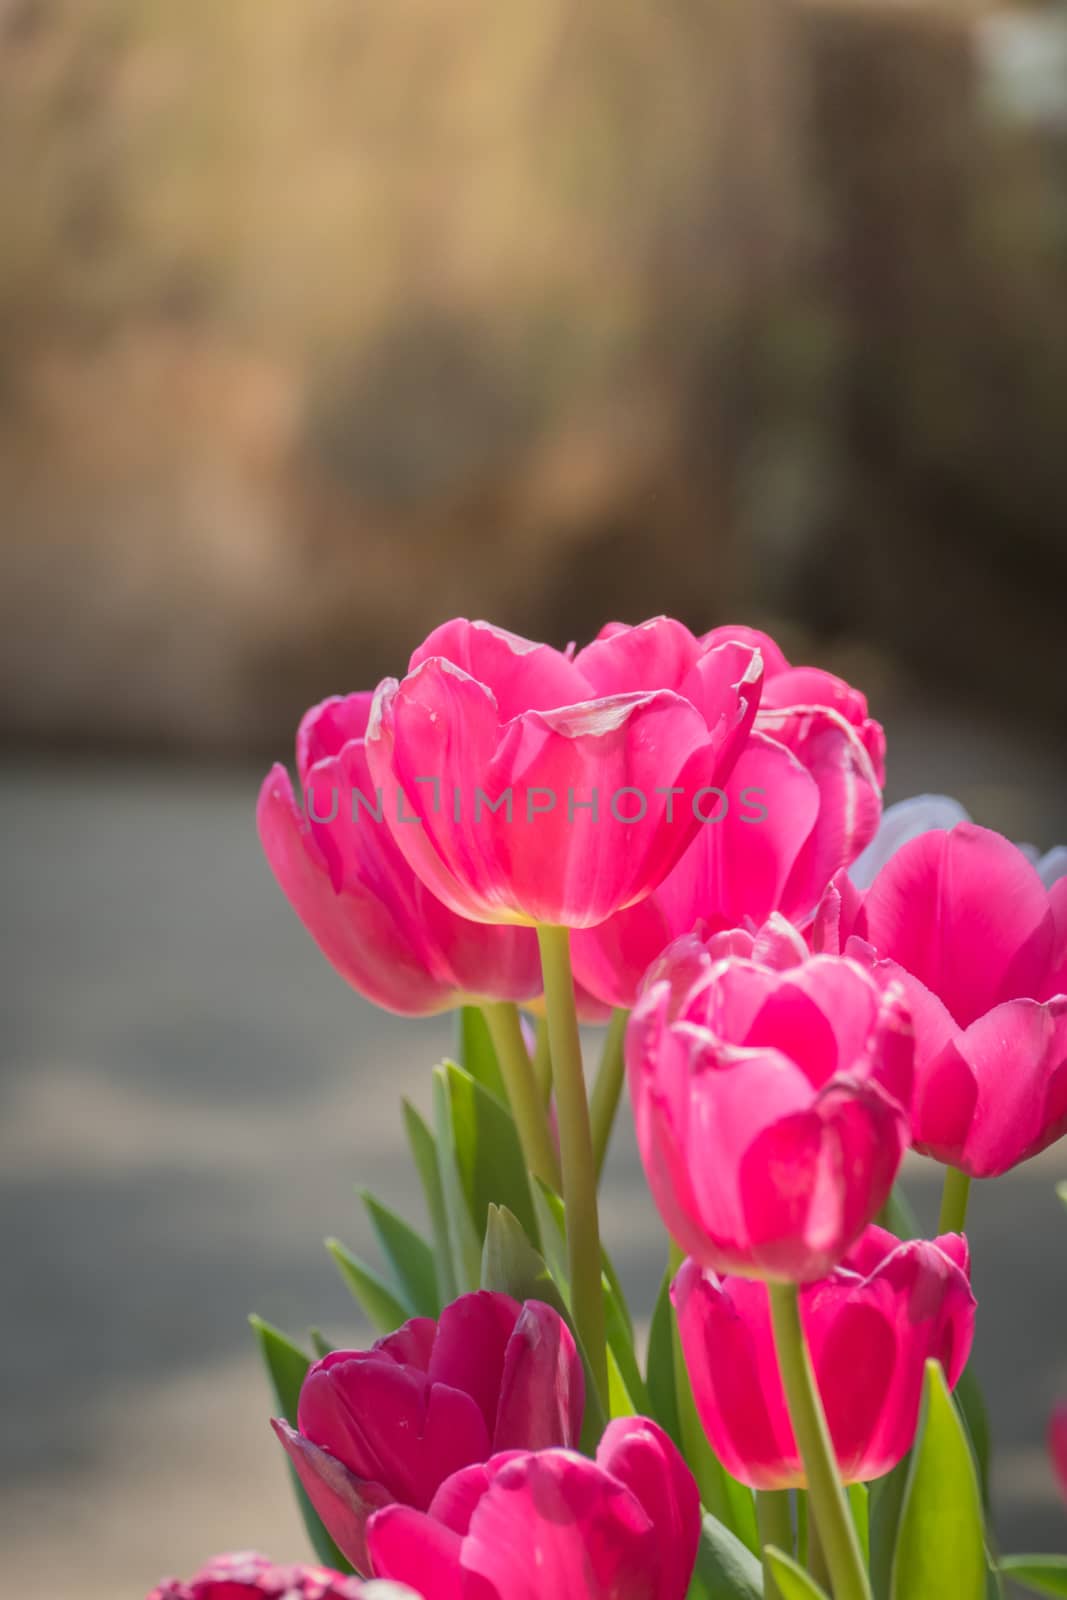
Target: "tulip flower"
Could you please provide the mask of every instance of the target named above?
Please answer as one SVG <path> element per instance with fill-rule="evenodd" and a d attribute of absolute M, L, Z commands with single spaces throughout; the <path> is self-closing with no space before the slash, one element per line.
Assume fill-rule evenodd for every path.
<path fill-rule="evenodd" d="M 840 1475 L 845 1483 L 873 1480 L 892 1469 L 912 1445 L 918 1420 L 926 1360 L 938 1359 L 952 1388 L 966 1365 L 973 1337 L 975 1302 L 969 1282 L 969 1252 L 960 1234 L 903 1243 L 877 1226 L 870 1226 L 829 1276 L 800 1290 L 800 1313 Z M 805 1472 L 790 1423 L 774 1342 L 767 1286 L 748 1279 L 717 1275 L 689 1259 L 677 1274 L 672 1291 L 685 1360 L 701 1422 L 715 1453 L 730 1473 L 755 1489 L 780 1489 L 806 1486 Z"/>
<path fill-rule="evenodd" d="M 701 1515 L 696 1484 L 679 1452 L 663 1431 L 647 1419 L 627 1417 L 609 1423 L 594 1460 L 560 1449 L 497 1456 L 484 1465 L 468 1468 L 442 1485 L 426 1513 L 396 1506 L 375 1513 L 367 1531 L 374 1572 L 424 1588 L 436 1600 L 557 1600 L 685 1600 L 696 1557 Z"/>
<path fill-rule="evenodd" d="M 592 681 L 585 651 L 576 659 L 484 624 L 457 620 L 439 629 L 413 656 L 408 676 L 379 685 L 367 729 L 366 749 L 373 780 L 385 790 L 399 792 L 407 811 L 386 808 L 393 837 L 420 879 L 457 914 L 482 922 L 584 928 L 645 897 L 664 879 L 702 826 L 707 797 L 729 777 L 755 714 L 761 675 L 759 652 L 732 644 L 699 653 L 678 688 L 602 693 Z"/>
<path fill-rule="evenodd" d="M 154 1590 L 147 1600 L 422 1600 L 411 1588 L 376 1582 L 366 1583 L 324 1568 L 298 1565 L 277 1566 L 259 1554 L 244 1552 L 216 1557 L 186 1584 L 169 1579 Z"/>
<path fill-rule="evenodd" d="M 1067 1502 L 1067 1402 L 1060 1401 L 1054 1408 L 1050 1416 L 1048 1428 L 1048 1445 L 1049 1455 L 1058 1488 L 1062 1498 Z"/>
<path fill-rule="evenodd" d="M 709 932 L 744 926 L 757 928 L 775 911 L 801 925 L 813 915 L 828 882 L 862 850 L 875 833 L 880 815 L 884 740 L 880 726 L 867 717 L 865 699 L 834 676 L 811 669 L 788 669 L 775 642 L 750 630 L 718 629 L 702 642 L 692 638 L 689 652 L 676 632 L 661 637 L 656 655 L 647 635 L 640 650 L 630 641 L 644 630 L 618 630 L 612 627 L 577 657 L 576 664 L 597 677 L 599 687 L 630 686 L 642 675 L 657 686 L 674 687 L 706 650 L 758 646 L 772 665 L 768 672 L 776 694 L 762 700 L 750 735 L 711 815 L 673 871 L 647 898 L 573 937 L 574 972 L 586 988 L 612 1006 L 632 1008 L 643 973 L 669 943 L 698 926 Z M 610 654 L 613 650 L 634 672 L 629 678 Z M 800 699 L 790 705 L 784 695 L 791 685 Z"/>
<path fill-rule="evenodd" d="M 921 795 L 895 803 L 885 810 L 874 838 L 849 869 L 849 877 L 861 890 L 870 887 L 878 873 L 892 855 L 912 839 L 930 831 L 951 829 L 959 823 L 973 821 L 966 809 L 955 799 L 942 795 Z M 1043 853 L 1033 845 L 1021 843 L 1018 847 L 1034 867 L 1045 888 L 1049 889 L 1067 874 L 1067 847 L 1057 846 Z"/>
<path fill-rule="evenodd" d="M 625 1046 L 639 1149 L 654 1200 L 671 1235 L 686 1254 L 714 1270 L 796 1283 L 820 1278 L 840 1260 L 886 1200 L 908 1142 L 912 1041 L 900 984 L 879 985 L 859 964 L 834 956 L 805 957 L 784 968 L 737 956 L 719 960 L 691 937 L 673 945 L 651 974 L 630 1020 Z M 777 939 L 777 958 L 787 960 L 785 939 Z"/>
<path fill-rule="evenodd" d="M 297 734 L 297 768 L 307 807 L 299 809 L 285 768 L 276 763 L 262 785 L 257 814 L 260 839 L 272 869 L 287 899 L 328 960 L 360 993 L 389 1010 L 408 1015 L 427 1015 L 477 999 L 527 1001 L 541 992 L 540 966 L 535 934 L 524 928 L 489 928 L 449 911 L 418 879 L 394 841 L 383 814 L 389 799 L 375 789 L 367 764 L 365 737 L 373 693 L 359 693 L 327 700 L 306 713 Z"/>
<path fill-rule="evenodd" d="M 416 1318 L 366 1351 L 333 1351 L 310 1367 L 300 1392 L 297 1430 L 277 1418 L 273 1424 L 314 1506 L 338 1547 L 359 1571 L 369 1571 L 365 1537 L 367 1519 L 374 1510 L 395 1501 L 425 1511 L 442 1482 L 465 1465 L 486 1461 L 493 1452 L 575 1445 L 580 1434 L 584 1400 L 583 1372 L 569 1328 L 552 1308 L 533 1300 L 522 1306 L 506 1295 L 481 1291 L 460 1297 L 444 1309 L 439 1320 Z"/>
<path fill-rule="evenodd" d="M 821 945 L 839 948 L 904 985 L 916 1037 L 913 1131 L 916 1148 L 972 1177 L 996 1177 L 1047 1147 L 1067 1132 L 1067 878 L 1047 889 L 1023 852 L 1000 835 L 966 822 L 947 830 L 924 832 L 893 853 L 862 896 L 835 881 L 836 907 L 821 912 L 816 924 Z"/>

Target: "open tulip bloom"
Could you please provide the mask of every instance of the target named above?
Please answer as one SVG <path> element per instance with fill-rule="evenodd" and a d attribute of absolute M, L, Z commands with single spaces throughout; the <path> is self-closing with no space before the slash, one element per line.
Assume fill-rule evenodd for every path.
<path fill-rule="evenodd" d="M 770 636 L 738 625 L 699 634 L 663 616 L 634 627 L 609 622 L 585 648 L 560 650 L 463 618 L 441 625 L 413 653 L 402 676 L 313 706 L 296 733 L 296 782 L 276 765 L 259 793 L 259 838 L 283 894 L 330 963 L 361 994 L 397 1015 L 459 1014 L 457 1058 L 436 1065 L 425 1107 L 404 1104 L 404 1124 L 427 1207 L 426 1234 L 366 1193 L 362 1199 L 383 1260 L 377 1266 L 328 1241 L 343 1279 L 378 1338 L 304 1348 L 260 1319 L 252 1319 L 275 1397 L 273 1429 L 291 1469 L 316 1564 L 275 1565 L 260 1555 L 219 1556 L 187 1582 L 165 1581 L 149 1600 L 837 1600 L 987 1600 L 1007 1576 L 1042 1593 L 1063 1593 L 1067 1557 L 993 1557 L 985 1421 L 969 1359 L 976 1317 L 964 1223 L 970 1178 L 996 1178 L 1067 1132 L 1067 853 L 1016 845 L 975 824 L 945 796 L 923 796 L 882 813 L 886 739 L 859 689 L 818 668 L 791 664 Z M 643 1170 L 663 1227 L 663 1283 L 640 1348 L 620 1281 L 600 1241 L 598 1176 L 626 1085 Z M 909 1148 L 946 1164 L 940 1236 L 916 1238 L 898 1179 Z M 606 1022 L 596 1078 L 585 1071 L 578 1022 Z M 1059 1483 L 1067 1482 L 1067 1424 L 1055 1410 L 1048 1445 Z"/>

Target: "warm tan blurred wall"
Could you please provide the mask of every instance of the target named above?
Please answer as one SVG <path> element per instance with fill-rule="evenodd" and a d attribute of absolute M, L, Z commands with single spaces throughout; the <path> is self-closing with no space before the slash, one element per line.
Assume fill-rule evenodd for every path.
<path fill-rule="evenodd" d="M 975 45 L 979 5 L 711 0 L 510 0 L 0 0 L 0 725 L 26 735 L 251 745 L 282 740 L 307 697 L 395 670 L 416 636 L 449 611 L 480 614 L 564 641 L 611 615 L 672 609 L 702 625 L 732 616 L 791 618 L 825 651 L 863 635 L 919 673 L 1010 700 L 1022 685 L 1021 646 L 1044 672 L 1046 704 L 1060 694 L 1067 513 L 1067 139 L 1064 128 L 1009 120 L 988 106 Z"/>

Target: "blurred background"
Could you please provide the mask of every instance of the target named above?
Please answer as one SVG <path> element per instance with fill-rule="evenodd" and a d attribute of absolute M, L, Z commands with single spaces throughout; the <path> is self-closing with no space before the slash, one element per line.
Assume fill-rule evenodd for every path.
<path fill-rule="evenodd" d="M 450 1045 L 448 1023 L 404 1024 L 371 1011 L 330 972 L 283 903 L 259 854 L 251 818 L 258 779 L 310 701 L 402 668 L 415 642 L 447 614 L 480 615 L 557 643 L 667 610 L 700 629 L 734 619 L 771 627 L 793 658 L 828 664 L 865 688 L 889 732 L 890 799 L 928 788 L 957 794 L 980 820 L 1045 847 L 1067 838 L 1063 727 L 1067 693 L 1067 6 L 932 0 L 246 0 L 0 0 L 0 875 L 0 1176 L 4 1269 L 0 1319 L 0 1528 L 13 1592 L 46 1600 L 138 1600 L 162 1572 L 187 1572 L 218 1547 L 256 1544 L 288 1559 L 303 1553 L 244 1316 L 364 1336 L 317 1240 L 327 1232 L 368 1247 L 352 1188 L 358 1179 L 410 1211 L 396 1093 L 426 1102 L 428 1065 Z M 1042 1449 L 1048 1406 L 1067 1389 L 1067 1227 L 1051 1191 L 1067 1160 L 1056 1150 L 975 1199 L 979 1347 L 998 1443 L 997 1522 L 1006 1547 L 1065 1548 L 1067 1529 Z M 663 1250 L 623 1128 L 609 1173 L 607 1234 L 638 1304 L 649 1309 Z M 935 1176 L 917 1163 L 913 1194 L 930 1217 Z"/>

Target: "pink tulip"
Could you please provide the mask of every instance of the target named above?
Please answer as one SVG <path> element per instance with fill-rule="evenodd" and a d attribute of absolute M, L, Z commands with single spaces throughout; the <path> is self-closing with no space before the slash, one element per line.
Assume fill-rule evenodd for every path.
<path fill-rule="evenodd" d="M 389 1506 L 370 1519 L 368 1541 L 375 1572 L 425 1589 L 436 1600 L 585 1600 L 684 1600 L 695 1562 L 700 1529 L 699 1496 L 691 1473 L 670 1439 L 651 1421 L 627 1416 L 608 1424 L 594 1461 L 562 1449 L 499 1455 L 444 1482 L 426 1513 Z"/>
<path fill-rule="evenodd" d="M 1054 1407 L 1049 1420 L 1047 1440 L 1049 1455 L 1056 1481 L 1062 1498 L 1067 1502 L 1067 1402 L 1062 1401 Z"/>
<path fill-rule="evenodd" d="M 975 1177 L 997 1176 L 1057 1141 L 1067 1128 L 1067 878 L 1047 890 L 1024 852 L 994 832 L 966 823 L 914 837 L 890 857 L 865 895 L 836 879 L 816 920 L 816 941 L 824 948 L 838 948 L 902 983 L 913 1018 L 916 1038 L 913 1129 L 916 1148 Z"/>
<path fill-rule="evenodd" d="M 147 1600 L 391 1600 L 378 1584 L 365 1584 L 356 1579 L 321 1567 L 299 1566 L 277 1566 L 259 1554 L 245 1552 L 215 1557 L 189 1583 L 167 1580 L 153 1591 Z M 413 1591 L 394 1590 L 392 1600 L 403 1600 L 405 1592 L 413 1600 L 420 1600 Z"/>
<path fill-rule="evenodd" d="M 506 1295 L 481 1291 L 462 1296 L 444 1309 L 439 1320 L 416 1318 L 366 1351 L 334 1351 L 311 1366 L 300 1392 L 297 1431 L 277 1418 L 273 1424 L 316 1510 L 339 1548 L 360 1572 L 369 1570 L 364 1531 L 371 1512 L 394 1501 L 425 1511 L 443 1481 L 462 1467 L 486 1461 L 493 1452 L 574 1445 L 580 1434 L 584 1397 L 582 1369 L 570 1331 L 552 1308 L 533 1300 L 521 1306 Z"/>
<path fill-rule="evenodd" d="M 782 738 L 781 727 L 805 708 L 827 708 L 837 713 L 853 728 L 864 746 L 879 786 L 885 783 L 885 734 L 880 724 L 870 717 L 865 696 L 844 680 L 822 669 L 791 666 L 778 645 L 770 636 L 758 630 L 731 624 L 719 627 L 704 635 L 701 642 L 706 647 L 732 642 L 759 649 L 764 662 L 764 684 L 760 710 L 762 721 L 758 725 Z M 787 735 L 784 742 L 792 744 Z"/>
<path fill-rule="evenodd" d="M 643 972 L 672 940 L 700 925 L 707 931 L 760 926 L 775 910 L 801 925 L 813 915 L 828 881 L 866 846 L 876 831 L 881 811 L 879 725 L 865 718 L 860 731 L 838 707 L 857 713 L 853 698 L 867 711 L 863 698 L 827 673 L 780 671 L 774 685 L 796 684 L 812 694 L 821 686 L 827 702 L 761 707 L 753 731 L 723 788 L 718 820 L 702 828 L 673 871 L 649 897 L 592 928 L 573 936 L 574 971 L 585 987 L 612 1006 L 632 1007 Z M 664 675 L 687 658 L 664 648 L 659 666 Z M 602 649 L 626 642 L 626 636 L 613 633 Z M 780 655 L 773 643 L 760 634 L 761 648 Z M 592 645 L 576 659 L 579 666 L 598 645 Z M 717 649 L 729 648 L 716 629 Z M 703 646 L 693 641 L 698 660 Z"/>
<path fill-rule="evenodd" d="M 638 1143 L 652 1195 L 674 1240 L 703 1266 L 748 1276 L 805 1282 L 821 1277 L 839 1261 L 885 1201 L 908 1143 L 912 1040 L 899 984 L 880 985 L 856 963 L 831 956 L 807 957 L 788 967 L 788 941 L 779 934 L 774 942 L 775 967 L 737 954 L 720 960 L 691 937 L 673 945 L 650 974 L 627 1028 L 626 1055 Z"/>
<path fill-rule="evenodd" d="M 362 994 L 391 1011 L 419 1016 L 481 998 L 524 1001 L 539 994 L 541 985 L 536 935 L 523 928 L 489 928 L 452 913 L 419 881 L 396 845 L 384 817 L 387 795 L 377 796 L 366 761 L 365 735 L 373 694 L 363 693 L 327 700 L 304 716 L 297 737 L 297 764 L 307 810 L 298 809 L 288 774 L 277 764 L 265 780 L 259 797 L 258 823 L 261 842 L 277 880 L 303 924 L 335 968 Z"/>
<path fill-rule="evenodd" d="M 973 1337 L 975 1302 L 970 1286 L 968 1248 L 961 1234 L 905 1243 L 871 1225 L 829 1276 L 800 1290 L 801 1317 L 841 1476 L 846 1483 L 872 1480 L 891 1470 L 911 1447 L 917 1426 L 926 1360 L 938 1359 L 952 1388 L 966 1365 Z M 715 1453 L 732 1475 L 757 1490 L 805 1486 L 804 1469 L 791 1426 L 776 1355 L 766 1285 L 741 1277 L 720 1277 L 688 1260 L 671 1288 L 684 1354 L 700 1419 Z"/>
<path fill-rule="evenodd" d="M 378 689 L 366 736 L 368 760 L 375 783 L 402 795 L 409 823 L 391 806 L 386 812 L 394 839 L 420 879 L 456 913 L 486 923 L 536 923 L 589 927 L 646 896 L 665 878 L 702 826 L 709 795 L 728 778 L 755 714 L 761 673 L 758 653 L 738 645 L 699 653 L 677 688 L 603 693 L 592 679 L 587 651 L 575 659 L 483 624 L 457 620 L 438 630 L 414 656 L 404 681 L 386 680 Z"/>

